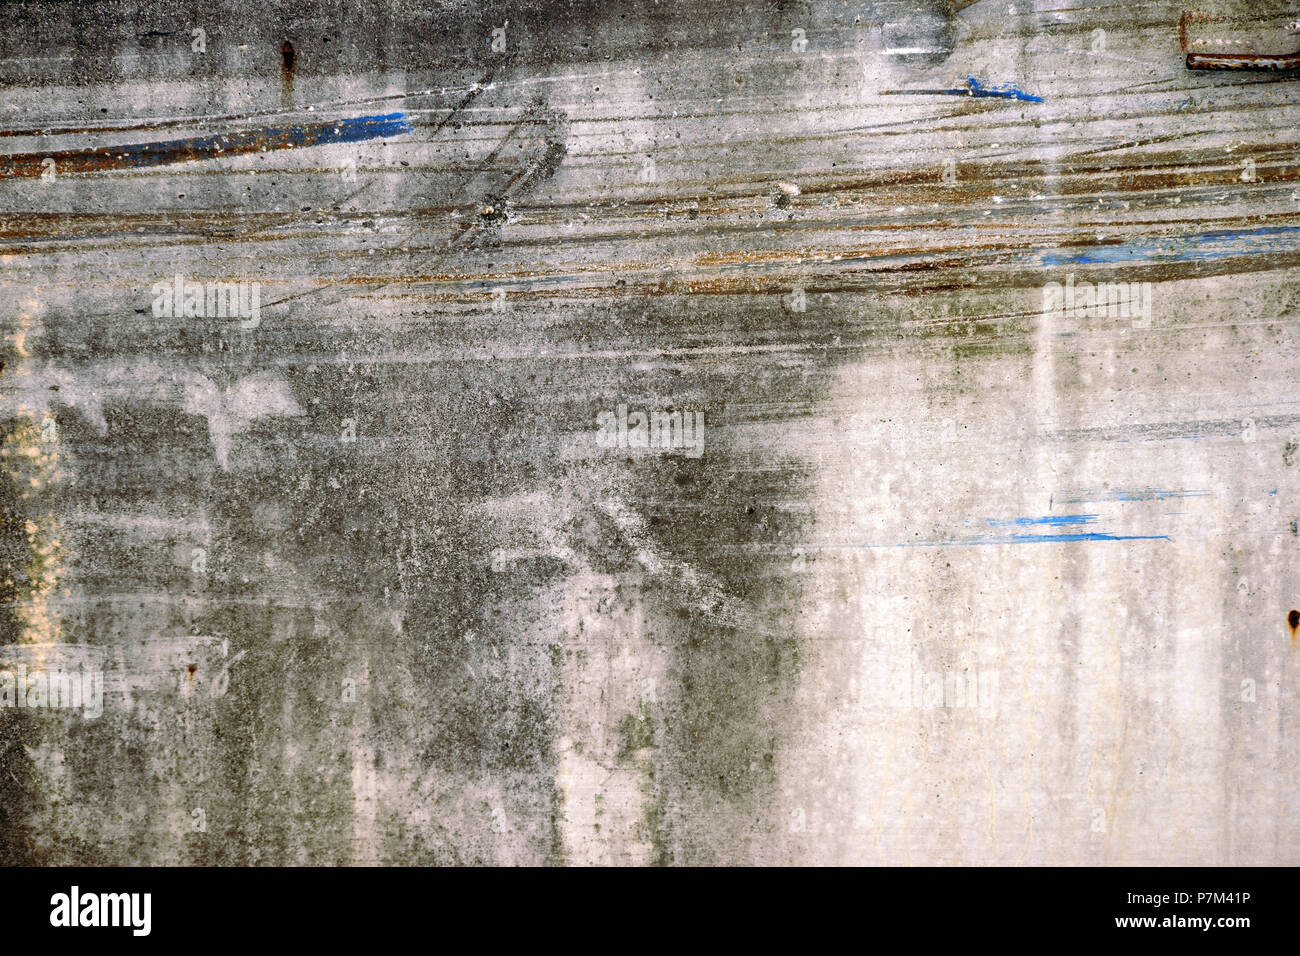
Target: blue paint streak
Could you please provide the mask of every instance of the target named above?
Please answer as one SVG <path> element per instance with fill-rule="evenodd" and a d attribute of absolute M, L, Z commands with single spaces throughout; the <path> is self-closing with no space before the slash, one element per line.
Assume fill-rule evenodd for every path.
<path fill-rule="evenodd" d="M 949 95 L 1007 99 L 1029 102 L 1044 102 L 1043 98 L 1023 92 L 1013 83 L 1007 83 L 994 87 L 984 87 L 976 77 L 969 75 L 966 78 L 968 86 L 938 89 L 917 89 L 885 91 L 892 94 L 915 95 Z"/>
<path fill-rule="evenodd" d="M 1024 261 L 1026 265 L 1048 269 L 1085 265 L 1120 265 L 1130 263 L 1188 263 L 1262 255 L 1300 252 L 1300 226 L 1281 226 L 1247 230 L 1216 230 L 1177 236 L 1142 239 L 1112 246 L 1089 247 L 1087 252 L 1072 253 L 1060 246 L 1032 250 Z M 896 266 L 926 261 L 927 256 L 919 254 L 885 254 L 881 255 L 851 255 L 835 257 L 834 265 L 845 268 L 857 265 L 884 270 Z M 725 263 L 718 268 L 723 271 L 756 271 L 767 268 L 762 262 Z M 907 93 L 942 93 L 963 91 L 921 90 Z M 977 265 L 980 260 L 972 255 L 972 262 Z"/>
<path fill-rule="evenodd" d="M 332 125 L 315 140 L 314 144 L 343 143 L 356 142 L 414 132 L 402 111 L 388 114 L 366 116 L 344 119 Z"/>
<path fill-rule="evenodd" d="M 1064 542 L 1087 541 L 1159 540 L 1170 540 L 1169 535 L 1116 535 L 1100 532 L 1079 533 L 1044 535 L 1009 535 L 1009 540 L 1014 543 Z"/>
<path fill-rule="evenodd" d="M 1277 226 L 1248 230 L 1217 230 L 1177 237 L 1142 239 L 1113 246 L 1090 248 L 1089 252 L 1076 254 L 1049 252 L 1041 254 L 1042 264 L 1051 267 L 1092 264 L 1119 264 L 1138 261 L 1173 262 L 1190 262 L 1230 258 L 1253 254 L 1300 251 L 1300 226 Z"/>
<path fill-rule="evenodd" d="M 113 158 L 115 166 L 148 167 L 168 164 L 185 159 L 219 158 L 225 155 L 238 155 L 249 150 L 240 147 L 252 137 L 277 144 L 272 148 L 297 148 L 305 146 L 358 142 L 414 132 L 403 112 L 357 117 L 328 122 L 267 128 L 183 139 L 102 147 L 101 152 Z"/>
<path fill-rule="evenodd" d="M 1047 516 L 1036 518 L 1022 517 L 1013 519 L 1009 521 L 1003 520 L 988 519 L 988 523 L 991 527 L 1012 525 L 1023 526 L 1035 525 L 1064 526 L 1094 523 L 1099 516 L 1094 514 Z"/>
<path fill-rule="evenodd" d="M 966 79 L 970 86 L 969 95 L 980 97 L 1012 99 L 1029 102 L 1044 102 L 1043 98 L 1022 92 L 1014 83 L 1009 83 L 993 88 L 987 88 L 982 86 L 976 77 L 967 75 Z"/>
<path fill-rule="evenodd" d="M 1173 540 L 1167 535 L 1123 535 L 1100 532 L 1068 532 L 1052 534 L 1015 534 L 996 536 L 978 536 L 970 538 L 935 541 L 907 542 L 894 545 L 862 545 L 867 548 L 885 547 L 908 548 L 947 547 L 963 547 L 1020 544 L 1051 543 L 1068 543 L 1094 541 Z"/>
<path fill-rule="evenodd" d="M 1196 490 L 1162 490 L 1149 488 L 1131 491 L 1120 490 L 1096 493 L 1088 492 L 1080 492 L 1077 497 L 1063 498 L 1062 504 L 1079 504 L 1086 503 L 1161 500 L 1177 498 L 1205 497 L 1210 495 L 1210 491 Z"/>

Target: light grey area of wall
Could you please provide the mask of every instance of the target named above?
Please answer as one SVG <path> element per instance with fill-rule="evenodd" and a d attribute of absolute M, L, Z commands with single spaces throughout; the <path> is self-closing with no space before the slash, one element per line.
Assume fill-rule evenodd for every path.
<path fill-rule="evenodd" d="M 0 861 L 9 864 L 1298 864 L 1297 742 L 1300 362 L 1300 81 L 1285 73 L 1188 70 L 1185 50 L 1291 52 L 1283 3 L 1202 5 L 1192 19 L 1177 4 L 1026 0 L 834 2 L 155 2 L 8 4 L 0 46 L 0 514 Z M 52 673 L 84 677 L 76 707 L 48 697 Z"/>

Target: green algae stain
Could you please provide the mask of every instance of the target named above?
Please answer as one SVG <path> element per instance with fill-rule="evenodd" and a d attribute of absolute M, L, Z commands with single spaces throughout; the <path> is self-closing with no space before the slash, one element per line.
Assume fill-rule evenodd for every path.
<path fill-rule="evenodd" d="M 627 714 L 620 721 L 617 728 L 617 735 L 619 743 L 617 755 L 620 760 L 634 756 L 637 751 L 654 747 L 654 721 L 645 711 L 646 707 L 642 705 L 640 714 Z"/>

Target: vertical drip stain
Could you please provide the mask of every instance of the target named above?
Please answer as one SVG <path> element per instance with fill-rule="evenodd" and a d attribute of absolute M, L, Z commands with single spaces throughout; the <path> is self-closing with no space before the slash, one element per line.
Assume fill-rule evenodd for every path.
<path fill-rule="evenodd" d="M 281 56 L 282 85 L 281 96 L 283 106 L 287 107 L 293 104 L 294 69 L 296 54 L 293 44 L 287 38 L 282 44 L 280 52 Z"/>

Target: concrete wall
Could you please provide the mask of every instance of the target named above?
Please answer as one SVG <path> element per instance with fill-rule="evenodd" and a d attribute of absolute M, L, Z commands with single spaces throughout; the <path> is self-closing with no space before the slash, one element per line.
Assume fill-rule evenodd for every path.
<path fill-rule="evenodd" d="M 52 3 L 14 8 L 0 37 L 0 321 L 3 325 L 0 635 L 13 706 L 0 707 L 0 860 L 12 864 L 786 864 L 1292 864 L 1297 863 L 1297 497 L 1300 219 L 1294 80 L 1275 74 L 1188 71 L 1174 3 L 910 2 L 368 3 Z M 1289 52 L 1283 3 L 1201 7 L 1224 18 L 1191 21 L 1189 46 Z M 154 303 L 175 278 L 258 284 L 257 315 L 160 314 Z M 18 705 L 18 667 L 102 678 L 102 709 Z M 692 440 L 639 448 L 631 415 L 681 412 Z M 1113 309 L 1088 309 L 1083 288 L 1123 281 Z"/>

